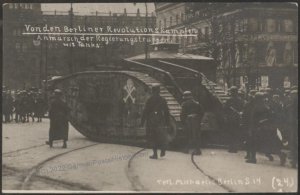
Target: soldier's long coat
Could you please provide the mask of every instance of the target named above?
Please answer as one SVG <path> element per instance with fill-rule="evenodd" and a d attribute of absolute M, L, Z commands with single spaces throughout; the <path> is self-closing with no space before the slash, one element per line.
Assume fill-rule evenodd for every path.
<path fill-rule="evenodd" d="M 67 140 L 68 138 L 68 119 L 69 109 L 66 103 L 60 99 L 55 99 L 51 102 L 49 112 L 50 123 L 49 140 L 63 140 L 61 139 Z"/>
<path fill-rule="evenodd" d="M 147 137 L 149 141 L 159 145 L 164 144 L 166 144 L 166 131 L 165 133 L 163 127 L 169 124 L 169 118 L 170 116 L 168 107 L 165 99 L 162 97 L 158 95 L 152 95 L 147 101 L 143 112 L 141 121 L 143 125 L 146 121 L 146 129 Z"/>

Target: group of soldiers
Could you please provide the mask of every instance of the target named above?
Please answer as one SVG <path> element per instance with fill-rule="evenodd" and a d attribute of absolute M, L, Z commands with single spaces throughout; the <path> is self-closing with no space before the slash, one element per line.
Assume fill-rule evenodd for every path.
<path fill-rule="evenodd" d="M 289 90 L 282 92 L 279 90 L 273 90 L 269 88 L 263 89 L 258 91 L 254 90 L 250 90 L 247 100 L 243 93 L 239 93 L 238 88 L 234 86 L 229 89 L 230 97 L 225 104 L 224 108 L 225 114 L 225 122 L 228 134 L 230 136 L 229 143 L 229 152 L 235 153 L 244 144 L 247 154 L 245 157 L 247 163 L 256 163 L 256 152 L 262 152 L 270 161 L 274 161 L 272 154 L 278 155 L 281 165 L 285 164 L 287 155 L 282 150 L 285 144 L 289 146 L 291 157 L 291 164 L 294 168 L 298 162 L 297 148 L 298 140 L 298 116 L 297 112 L 298 106 L 298 87 L 294 86 Z"/>
<path fill-rule="evenodd" d="M 241 149 L 245 149 L 247 153 L 245 159 L 247 163 L 256 163 L 256 152 L 262 152 L 271 161 L 275 160 L 272 155 L 274 154 L 279 156 L 281 165 L 285 165 L 287 156 L 282 150 L 285 144 L 289 146 L 291 159 L 291 167 L 297 167 L 298 159 L 298 87 L 294 86 L 288 91 L 282 93 L 278 90 L 272 90 L 268 88 L 257 91 L 252 89 L 248 94 L 241 92 L 237 87 L 233 86 L 229 90 L 230 97 L 224 104 L 224 122 L 229 140 L 229 147 L 228 152 L 235 153 Z M 149 158 L 154 159 L 158 159 L 157 151 L 159 147 L 162 150 L 160 156 L 165 156 L 166 144 L 163 133 L 168 125 L 170 116 L 166 100 L 159 95 L 160 90 L 160 86 L 154 86 L 152 90 L 152 95 L 147 101 L 142 116 L 141 125 L 143 126 L 146 122 L 146 131 L 150 142 L 153 148 L 153 155 Z M 201 104 L 195 100 L 190 90 L 183 93 L 182 110 L 180 116 L 187 138 L 186 149 L 188 150 L 192 148 L 195 155 L 201 155 L 200 145 L 202 141 L 201 130 L 201 122 L 205 112 Z"/>
<path fill-rule="evenodd" d="M 2 92 L 2 120 L 4 123 L 8 123 L 14 121 L 18 123 L 19 122 L 26 123 L 24 122 L 29 122 L 30 117 L 31 118 L 33 123 L 35 121 L 35 117 L 37 118 L 37 122 L 42 122 L 42 118 L 44 115 L 47 109 L 47 103 L 44 98 L 42 93 L 36 90 L 18 90 L 13 93 L 9 90 L 4 89 Z"/>

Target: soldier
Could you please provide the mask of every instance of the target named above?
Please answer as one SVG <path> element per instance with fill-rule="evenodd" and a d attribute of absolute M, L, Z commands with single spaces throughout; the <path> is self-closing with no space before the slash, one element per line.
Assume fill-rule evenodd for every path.
<path fill-rule="evenodd" d="M 199 144 L 201 137 L 201 131 L 200 131 L 202 116 L 203 118 L 204 112 L 203 107 L 196 101 L 194 99 L 191 92 L 186 90 L 183 94 L 183 98 L 184 102 L 182 104 L 182 109 L 180 117 L 185 129 L 187 141 L 187 151 L 192 148 L 194 149 L 193 154 L 197 155 L 201 155 L 201 151 L 199 145 Z"/>
<path fill-rule="evenodd" d="M 253 101 L 253 106 L 249 114 L 249 142 L 249 158 L 245 161 L 248 163 L 252 163 L 256 164 L 256 153 L 259 149 L 259 145 L 261 145 L 260 138 L 260 132 L 263 127 L 264 123 L 267 122 L 267 118 L 269 117 L 269 111 L 264 103 L 264 93 L 260 92 L 257 92 Z"/>
<path fill-rule="evenodd" d="M 236 153 L 238 149 L 238 147 L 240 140 L 240 131 L 239 133 L 241 120 L 242 111 L 244 104 L 244 103 L 238 96 L 238 90 L 236 86 L 232 86 L 229 90 L 230 94 L 231 97 L 227 100 L 224 107 L 226 114 L 226 124 L 230 140 L 229 141 L 229 148 L 228 152 L 232 153 Z"/>
<path fill-rule="evenodd" d="M 149 157 L 152 159 L 156 159 L 158 158 L 157 153 L 158 148 L 162 149 L 160 155 L 161 157 L 165 156 L 166 146 L 166 135 L 164 135 L 164 127 L 168 126 L 169 124 L 169 118 L 170 116 L 168 107 L 166 101 L 163 97 L 160 96 L 160 85 L 156 85 L 152 87 L 152 95 L 146 102 L 145 107 L 142 114 L 141 122 L 141 126 L 142 126 L 146 123 L 146 132 L 150 142 L 152 144 L 153 150 L 153 155 Z"/>
<path fill-rule="evenodd" d="M 43 96 L 42 98 L 42 93 L 39 92 L 37 95 L 37 98 L 35 100 L 35 109 L 34 114 L 35 112 L 35 117 L 37 117 L 37 122 L 42 122 L 42 118 L 44 115 L 46 103 L 44 100 Z"/>
<path fill-rule="evenodd" d="M 26 105 L 25 106 L 26 102 L 26 96 L 25 98 L 26 94 L 26 90 L 25 92 L 24 90 L 20 92 L 19 108 L 19 117 L 20 115 L 19 121 L 23 123 L 26 122 L 26 107 L 25 109 Z"/>
<path fill-rule="evenodd" d="M 20 119 L 20 92 L 17 92 L 13 103 L 15 114 L 15 122 L 18 123 Z"/>
<path fill-rule="evenodd" d="M 53 145 L 53 141 L 56 140 L 63 140 L 63 148 L 67 148 L 68 132 L 69 128 L 68 123 L 69 109 L 67 105 L 62 99 L 62 91 L 58 89 L 55 90 L 54 91 L 54 98 L 53 100 L 50 104 L 49 114 L 50 122 L 49 139 L 50 140 L 46 142 L 47 145 L 48 143 L 51 148 Z"/>
<path fill-rule="evenodd" d="M 291 156 L 291 166 L 294 168 L 296 168 L 298 163 L 298 90 L 292 90 L 290 94 L 291 94 L 291 100 L 290 104 L 286 106 L 286 129 L 288 132 L 288 140 Z"/>
<path fill-rule="evenodd" d="M 285 161 L 286 155 L 285 154 L 281 152 L 282 144 L 281 140 L 279 139 L 277 135 L 277 131 L 281 131 L 279 130 L 282 129 L 282 119 L 283 107 L 279 99 L 279 95 L 275 94 L 272 98 L 266 101 L 266 106 L 270 111 L 270 116 L 269 118 L 271 122 L 266 128 L 262 131 L 264 139 L 266 144 L 263 148 L 265 152 L 265 155 L 270 159 L 268 160 L 273 161 L 274 159 L 272 155 L 272 154 L 276 154 L 280 157 L 282 165 L 286 162 Z"/>
<path fill-rule="evenodd" d="M 254 101 L 256 90 L 251 90 L 249 93 L 248 97 L 248 101 L 246 102 L 244 106 L 242 118 L 243 130 L 244 136 L 243 134 L 244 139 L 245 147 L 247 154 L 245 157 L 245 159 L 250 159 L 250 144 L 249 146 L 250 138 L 250 130 L 251 132 L 250 125 L 250 117 L 251 109 L 252 109 L 254 105 Z"/>

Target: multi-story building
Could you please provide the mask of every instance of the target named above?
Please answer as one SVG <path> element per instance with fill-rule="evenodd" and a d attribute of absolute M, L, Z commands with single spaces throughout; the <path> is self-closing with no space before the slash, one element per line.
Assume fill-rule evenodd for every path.
<path fill-rule="evenodd" d="M 171 39 L 180 44 L 181 50 L 184 52 L 210 56 L 214 58 L 219 62 L 218 74 L 218 82 L 222 85 L 236 85 L 248 88 L 255 88 L 266 87 L 277 88 L 288 87 L 292 85 L 297 85 L 298 79 L 298 15 L 298 10 L 297 6 L 291 3 L 177 3 L 156 3 L 157 21 L 163 26 L 170 29 L 191 28 L 197 28 L 199 33 L 197 38 L 183 38 Z M 179 5 L 182 11 L 183 19 L 178 23 L 170 22 L 173 17 L 177 18 L 173 11 L 178 9 Z M 170 25 L 168 27 L 168 20 Z"/>
<path fill-rule="evenodd" d="M 26 3 L 8 3 L 3 5 L 3 76 L 3 84 L 9 87 L 19 88 L 23 88 L 30 85 L 35 84 L 39 85 L 41 78 L 43 72 L 40 65 L 42 64 L 41 51 L 40 46 L 36 46 L 34 45 L 32 37 L 26 37 L 21 34 L 24 32 L 24 24 L 34 25 L 40 23 L 42 14 L 40 4 Z"/>
<path fill-rule="evenodd" d="M 110 65 L 119 64 L 120 59 L 136 55 L 144 52 L 145 47 L 145 43 L 141 42 L 133 44 L 116 42 L 107 44 L 101 43 L 101 47 L 97 48 L 93 47 L 67 47 L 59 42 L 43 40 L 38 40 L 38 36 L 26 35 L 21 34 L 26 30 L 24 25 L 41 26 L 55 26 L 63 29 L 64 26 L 73 27 L 79 26 L 84 27 L 103 27 L 107 26 L 120 27 L 151 27 L 155 27 L 156 23 L 156 19 L 153 13 L 149 13 L 146 18 L 145 13 L 140 13 L 139 9 L 134 13 L 127 13 L 125 8 L 123 13 L 104 13 L 100 12 L 84 13 L 88 15 L 81 15 L 75 12 L 59 12 L 53 11 L 51 12 L 41 11 L 41 4 L 35 3 L 31 4 L 19 3 L 7 3 L 4 8 L 4 37 L 3 84 L 11 88 L 27 88 L 31 86 L 41 87 L 44 80 L 52 76 L 65 75 L 71 72 L 75 72 L 87 70 L 92 70 L 97 66 Z"/>

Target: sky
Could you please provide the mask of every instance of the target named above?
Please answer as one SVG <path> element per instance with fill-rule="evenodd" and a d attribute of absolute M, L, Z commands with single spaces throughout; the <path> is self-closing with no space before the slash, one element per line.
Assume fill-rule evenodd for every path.
<path fill-rule="evenodd" d="M 139 8 L 141 13 L 145 13 L 146 8 L 145 7 L 145 3 L 136 3 L 134 6 L 134 3 L 73 3 L 73 10 L 76 16 L 77 15 L 89 15 L 90 12 L 97 12 L 95 11 L 109 13 L 110 11 L 113 13 L 123 13 L 125 7 L 127 13 L 136 13 L 138 8 Z M 70 9 L 71 4 L 69 3 L 42 3 L 42 11 L 69 11 Z M 148 13 L 155 12 L 154 3 L 148 3 Z"/>

